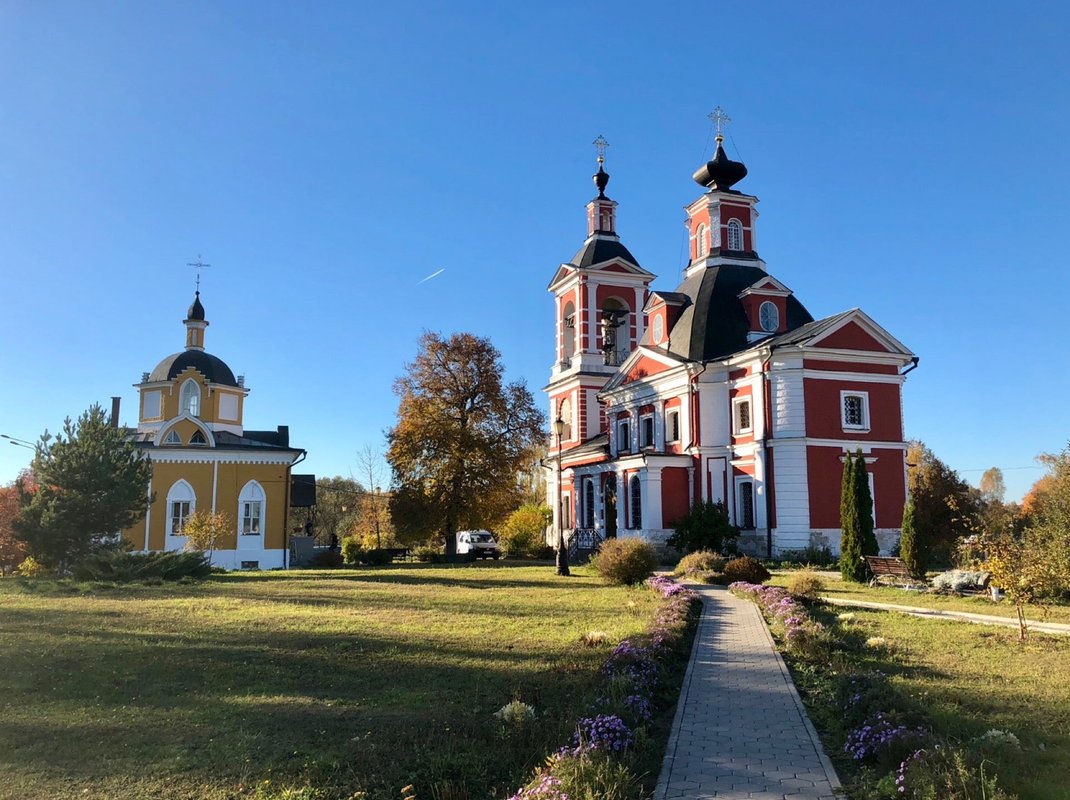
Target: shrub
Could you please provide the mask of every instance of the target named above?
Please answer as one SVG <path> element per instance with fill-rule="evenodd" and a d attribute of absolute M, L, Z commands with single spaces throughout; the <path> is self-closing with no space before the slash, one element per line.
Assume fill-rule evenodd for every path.
<path fill-rule="evenodd" d="M 382 566 L 392 563 L 392 556 L 390 552 L 384 549 L 373 549 L 365 551 L 362 562 L 371 566 Z"/>
<path fill-rule="evenodd" d="M 202 579 L 211 574 L 213 568 L 204 553 L 175 551 L 140 553 L 111 549 L 98 552 L 82 560 L 75 568 L 73 572 L 75 578 L 86 581 L 119 582 L 154 579 L 176 581 L 183 578 Z"/>
<path fill-rule="evenodd" d="M 673 570 L 673 575 L 678 577 L 697 573 L 712 572 L 722 572 L 725 565 L 724 557 L 716 553 L 706 550 L 701 550 L 689 554 L 683 557 Z"/>
<path fill-rule="evenodd" d="M 593 566 L 600 575 L 611 584 L 620 585 L 636 584 L 651 576 L 660 562 L 657 553 L 651 545 L 641 539 L 611 539 L 603 543 L 599 552 L 592 560 Z"/>
<path fill-rule="evenodd" d="M 803 565 L 823 567 L 835 567 L 838 563 L 838 559 L 827 546 L 820 546 L 810 545 L 800 550 L 791 550 L 781 551 L 781 556 L 789 561 L 791 565 Z"/>
<path fill-rule="evenodd" d="M 944 591 L 962 592 L 970 590 L 981 590 L 987 578 L 987 573 L 961 570 L 950 570 L 934 577 L 932 581 L 933 588 Z"/>
<path fill-rule="evenodd" d="M 341 547 L 341 553 L 344 563 L 348 565 L 353 565 L 359 563 L 364 553 L 364 549 L 360 540 L 354 537 L 347 537 L 342 540 Z"/>
<path fill-rule="evenodd" d="M 686 516 L 674 523 L 674 532 L 667 540 L 668 545 L 681 552 L 691 552 L 706 550 L 718 553 L 732 547 L 739 534 L 739 529 L 731 524 L 725 504 L 718 502 L 701 502 L 695 504 Z"/>
<path fill-rule="evenodd" d="M 803 569 L 792 574 L 787 581 L 787 590 L 793 597 L 804 598 L 810 600 L 815 600 L 826 587 L 824 582 L 812 569 Z"/>
<path fill-rule="evenodd" d="M 412 548 L 411 553 L 416 560 L 422 563 L 429 563 L 441 561 L 443 557 L 442 549 L 434 545 L 426 544 Z"/>
<path fill-rule="evenodd" d="M 335 569 L 343 567 L 343 556 L 338 550 L 324 550 L 317 553 L 310 561 L 310 566 L 314 568 L 329 569 Z"/>
<path fill-rule="evenodd" d="M 926 556 L 923 543 L 920 539 L 917 527 L 914 505 L 909 494 L 904 509 L 902 523 L 902 529 L 899 546 L 899 556 L 903 561 L 911 577 L 920 580 L 924 579 L 926 563 Z"/>
<path fill-rule="evenodd" d="M 544 505 L 527 504 L 514 511 L 499 531 L 498 537 L 499 545 L 507 556 L 529 558 L 536 557 L 545 546 L 545 531 L 551 520 L 551 510 Z"/>
<path fill-rule="evenodd" d="M 748 556 L 742 556 L 727 563 L 724 568 L 723 577 L 730 584 L 738 581 L 755 584 L 762 584 L 770 578 L 771 574 L 759 560 Z"/>
<path fill-rule="evenodd" d="M 15 569 L 16 574 L 23 577 L 32 578 L 42 577 L 47 571 L 45 567 L 41 564 L 32 556 L 27 556 Z"/>
<path fill-rule="evenodd" d="M 525 800 L 529 798 L 567 798 L 571 800 L 631 800 L 640 794 L 640 783 L 624 763 L 606 754 L 597 751 L 578 755 L 562 755 L 554 758 L 546 775 L 556 782 L 555 788 L 560 794 L 539 794 L 517 795 Z"/>

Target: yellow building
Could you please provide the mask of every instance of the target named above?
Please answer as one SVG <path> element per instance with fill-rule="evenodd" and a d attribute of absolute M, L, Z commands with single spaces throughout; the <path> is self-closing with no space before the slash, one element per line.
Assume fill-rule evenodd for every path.
<path fill-rule="evenodd" d="M 186 349 L 164 359 L 139 382 L 139 423 L 134 437 L 152 462 L 153 472 L 148 495 L 154 498 L 143 521 L 122 533 L 140 551 L 180 550 L 185 547 L 184 522 L 197 508 L 228 513 L 234 526 L 212 555 L 213 564 L 229 569 L 265 569 L 286 567 L 286 524 L 290 499 L 291 467 L 304 458 L 304 451 L 290 446 L 288 427 L 280 426 L 274 431 L 245 430 L 242 422 L 247 393 L 243 376 L 236 377 L 224 361 L 204 351 L 204 335 L 208 325 L 198 291 L 185 319 Z"/>

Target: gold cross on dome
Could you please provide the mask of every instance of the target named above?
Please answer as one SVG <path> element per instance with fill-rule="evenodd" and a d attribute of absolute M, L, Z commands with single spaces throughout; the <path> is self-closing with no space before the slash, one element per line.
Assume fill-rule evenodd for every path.
<path fill-rule="evenodd" d="M 186 265 L 197 269 L 196 284 L 196 289 L 199 293 L 199 287 L 201 276 L 201 270 L 210 267 L 211 265 L 203 262 L 200 254 L 198 254 L 196 262 L 188 263 Z"/>
<path fill-rule="evenodd" d="M 718 141 L 723 140 L 723 128 L 727 126 L 732 120 L 719 105 L 707 117 L 715 124 L 717 137 Z"/>
<path fill-rule="evenodd" d="M 598 163 L 600 164 L 604 163 L 605 150 L 609 145 L 608 141 L 600 134 L 593 143 L 597 149 L 598 155 Z"/>

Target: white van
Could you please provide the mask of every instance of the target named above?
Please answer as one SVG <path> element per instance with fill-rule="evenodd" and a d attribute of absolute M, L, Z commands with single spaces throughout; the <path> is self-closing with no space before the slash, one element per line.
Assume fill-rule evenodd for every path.
<path fill-rule="evenodd" d="M 473 553 L 476 558 L 491 558 L 495 560 L 500 559 L 501 551 L 492 533 L 485 530 L 472 530 L 457 532 L 457 554 Z"/>

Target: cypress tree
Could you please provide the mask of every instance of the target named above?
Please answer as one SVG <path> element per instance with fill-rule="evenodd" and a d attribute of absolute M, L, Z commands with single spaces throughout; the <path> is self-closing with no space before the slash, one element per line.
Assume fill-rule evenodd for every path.
<path fill-rule="evenodd" d="M 842 577 L 845 581 L 862 582 L 866 581 L 866 569 L 862 553 L 862 543 L 860 537 L 858 509 L 855 482 L 855 463 L 849 451 L 845 457 L 841 493 L 840 513 L 841 519 L 840 564 Z"/>
<path fill-rule="evenodd" d="M 864 458 L 860 449 L 856 453 L 854 463 L 853 472 L 859 529 L 859 540 L 861 544 L 862 555 L 873 556 L 879 555 L 879 545 L 875 534 L 873 513 L 874 505 L 872 494 L 869 485 L 868 472 Z"/>
<path fill-rule="evenodd" d="M 924 548 L 919 540 L 916 525 L 914 504 L 911 496 L 908 492 L 907 502 L 904 508 L 900 544 L 900 557 L 903 561 L 910 575 L 914 578 L 920 580 L 924 578 L 926 563 Z"/>

